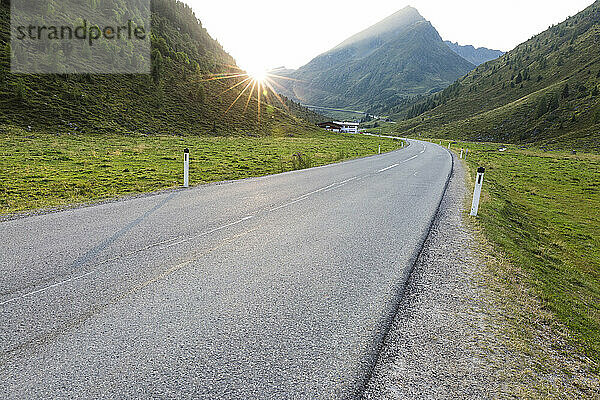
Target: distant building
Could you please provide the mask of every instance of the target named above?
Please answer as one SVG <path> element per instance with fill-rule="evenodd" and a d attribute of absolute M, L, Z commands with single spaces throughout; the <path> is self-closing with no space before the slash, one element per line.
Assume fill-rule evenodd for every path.
<path fill-rule="evenodd" d="M 349 122 L 335 122 L 334 120 L 334 123 L 339 125 L 342 127 L 341 131 L 345 133 L 354 133 L 354 134 L 358 133 L 359 123 Z"/>
<path fill-rule="evenodd" d="M 331 132 L 338 132 L 336 133 L 342 132 L 342 126 L 336 123 L 332 122 L 323 122 L 325 123 L 320 123 L 316 125 L 320 127 L 320 128 L 325 129 Z"/>
<path fill-rule="evenodd" d="M 353 133 L 355 134 L 358 133 L 359 123 L 349 122 L 341 122 L 336 121 L 332 122 L 327 122 L 318 124 L 318 126 L 322 128 L 332 132 Z"/>

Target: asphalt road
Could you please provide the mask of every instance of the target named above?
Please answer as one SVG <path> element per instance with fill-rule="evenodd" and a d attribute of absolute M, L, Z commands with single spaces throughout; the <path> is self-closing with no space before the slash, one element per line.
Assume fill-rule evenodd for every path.
<path fill-rule="evenodd" d="M 438 207 L 453 164 L 449 152 L 434 144 L 412 141 L 410 146 L 400 151 L 329 166 L 266 177 L 194 188 L 15 220 L 0 222 L 0 398 L 208 398 L 212 399 L 293 398 L 353 398 L 361 393 L 395 312 L 410 271 Z"/>

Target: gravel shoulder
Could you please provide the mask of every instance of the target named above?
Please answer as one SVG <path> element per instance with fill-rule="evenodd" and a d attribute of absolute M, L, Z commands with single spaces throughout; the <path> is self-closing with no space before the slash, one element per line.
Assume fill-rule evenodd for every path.
<path fill-rule="evenodd" d="M 435 222 L 410 279 L 396 317 L 363 395 L 363 399 L 432 399 L 529 398 L 573 398 L 600 399 L 600 381 L 591 361 L 576 354 L 567 342 L 568 335 L 541 306 L 529 288 L 524 284 L 525 278 L 519 268 L 511 265 L 486 242 L 483 234 L 465 212 L 468 196 L 465 166 L 455 158 L 455 169 Z"/>

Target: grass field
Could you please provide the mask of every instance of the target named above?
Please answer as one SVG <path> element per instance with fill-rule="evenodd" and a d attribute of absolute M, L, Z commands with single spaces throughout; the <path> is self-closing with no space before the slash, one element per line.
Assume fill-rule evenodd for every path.
<path fill-rule="evenodd" d="M 376 153 L 380 143 L 384 152 L 400 148 L 401 141 L 358 136 L 311 132 L 293 137 L 227 137 L 112 135 L 55 135 L 31 133 L 7 127 L 0 129 L 0 215 L 34 209 L 53 207 L 175 187 L 183 183 L 183 151 L 186 147 L 191 149 L 191 185 L 265 175 L 326 164 Z"/>
<path fill-rule="evenodd" d="M 486 168 L 484 191 L 478 220 L 491 242 L 515 264 L 524 270 L 532 287 L 544 304 L 568 330 L 574 343 L 589 357 L 600 365 L 600 154 L 574 154 L 563 152 L 545 152 L 533 149 L 523 149 L 511 145 L 459 143 L 453 149 L 469 148 L 468 164 L 472 172 L 481 165 Z M 506 147 L 508 151 L 500 152 L 500 147 Z M 444 141 L 442 145 L 447 146 L 449 141 Z"/>

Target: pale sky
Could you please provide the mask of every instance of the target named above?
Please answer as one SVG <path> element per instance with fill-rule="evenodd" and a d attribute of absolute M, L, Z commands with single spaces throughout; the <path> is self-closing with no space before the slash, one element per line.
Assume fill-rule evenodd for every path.
<path fill-rule="evenodd" d="M 219 41 L 241 67 L 253 72 L 279 67 L 298 68 L 316 56 L 332 48 L 350 36 L 376 23 L 408 5 L 417 8 L 423 17 L 432 22 L 444 40 L 458 41 L 462 45 L 469 44 L 507 51 L 538 33 L 547 29 L 550 25 L 561 22 L 592 4 L 593 0 L 457 0 L 453 1 L 415 0 L 406 1 L 378 0 L 361 1 L 355 0 L 301 0 L 297 1 L 277 0 L 231 0 L 225 1 L 183 0 L 191 6 L 211 36 Z"/>

